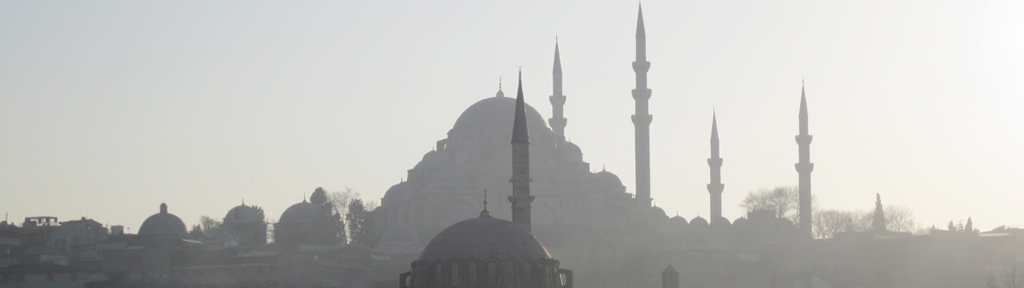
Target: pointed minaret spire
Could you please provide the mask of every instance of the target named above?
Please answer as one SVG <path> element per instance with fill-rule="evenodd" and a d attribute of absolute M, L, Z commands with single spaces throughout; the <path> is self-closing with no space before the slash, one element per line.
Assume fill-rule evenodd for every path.
<path fill-rule="evenodd" d="M 638 61 L 646 60 L 646 40 L 645 42 L 646 37 L 645 28 L 642 13 L 642 5 L 638 5 L 638 14 L 636 32 L 637 46 L 637 50 L 636 52 Z"/>
<path fill-rule="evenodd" d="M 632 90 L 632 96 L 635 101 L 635 114 L 631 116 L 635 127 L 635 153 L 636 163 L 635 167 L 636 179 L 636 199 L 641 207 L 646 208 L 651 207 L 650 174 L 650 132 L 649 127 L 653 116 L 649 114 L 648 101 L 651 95 L 651 91 L 647 86 L 647 73 L 651 65 L 646 59 L 646 35 L 644 27 L 641 7 L 638 11 L 636 42 L 636 60 L 632 63 L 636 78 L 636 88 Z"/>
<path fill-rule="evenodd" d="M 513 174 L 510 180 L 513 190 L 513 194 L 507 198 L 512 204 L 512 221 L 526 230 L 531 232 L 531 203 L 535 197 L 530 195 L 529 146 L 530 143 L 525 110 L 525 104 L 522 89 L 522 79 L 520 70 L 517 95 L 514 114 L 513 129 L 511 142 L 512 148 L 512 166 Z"/>
<path fill-rule="evenodd" d="M 799 162 L 794 165 L 799 175 L 799 219 L 798 223 L 802 238 L 809 240 L 812 239 L 812 207 L 811 176 L 814 166 L 810 161 L 810 156 L 809 147 L 813 137 L 808 134 L 808 119 L 805 92 L 802 82 L 801 93 L 801 99 L 799 115 L 799 135 L 795 137 L 797 143 L 799 148 Z"/>
<path fill-rule="evenodd" d="M 713 119 L 711 137 L 711 157 L 707 159 L 708 164 L 710 168 L 710 182 L 707 186 L 710 196 L 711 201 L 710 205 L 711 217 L 710 221 L 713 224 L 722 220 L 719 219 L 724 219 L 721 212 L 722 204 L 721 195 L 724 189 L 724 184 L 721 183 L 721 167 L 724 159 L 720 158 L 719 141 L 716 113 L 713 112 Z"/>
<path fill-rule="evenodd" d="M 552 118 L 549 119 L 549 123 L 556 135 L 559 144 L 563 143 L 565 139 L 564 129 L 567 123 L 567 119 L 564 118 L 563 107 L 566 100 L 566 96 L 562 95 L 562 71 L 558 44 L 556 36 L 556 42 L 553 73 L 553 92 L 549 99 L 552 106 Z"/>

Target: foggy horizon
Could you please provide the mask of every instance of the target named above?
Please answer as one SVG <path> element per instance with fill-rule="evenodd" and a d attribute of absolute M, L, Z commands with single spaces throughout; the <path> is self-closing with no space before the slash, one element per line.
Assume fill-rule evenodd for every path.
<path fill-rule="evenodd" d="M 525 101 L 546 119 L 551 118 L 552 63 L 557 35 L 564 78 L 566 137 L 580 147 L 592 171 L 606 169 L 619 177 L 629 193 L 635 193 L 633 126 L 633 62 L 637 2 L 608 2 L 597 5 L 564 2 L 468 3 L 237 3 L 70 3 L 6 2 L 0 5 L 0 190 L 0 208 L 15 224 L 30 216 L 55 216 L 65 221 L 89 217 L 105 224 L 127 226 L 132 233 L 163 202 L 191 228 L 204 215 L 217 219 L 242 202 L 264 208 L 269 219 L 277 219 L 285 209 L 322 186 L 330 192 L 351 188 L 375 203 L 441 140 L 467 106 L 496 94 L 500 77 L 506 97 L 514 97 L 517 72 L 521 66 Z M 712 3 L 644 1 L 643 5 L 650 73 L 652 199 L 670 216 L 709 216 L 707 184 L 712 112 L 716 113 L 721 146 L 724 217 L 733 220 L 745 215 L 739 204 L 751 190 L 797 185 L 797 116 L 802 82 L 806 89 L 815 195 L 819 209 L 871 211 L 879 193 L 884 204 L 909 208 L 922 228 L 971 219 L 982 232 L 1003 225 L 1024 226 L 1018 207 L 1024 200 L 1024 89 L 1018 84 L 1024 75 L 1023 4 L 1014 2 L 972 3 L 888 2 L 840 3 Z M 491 205 L 509 206 L 507 201 L 493 200 Z"/>

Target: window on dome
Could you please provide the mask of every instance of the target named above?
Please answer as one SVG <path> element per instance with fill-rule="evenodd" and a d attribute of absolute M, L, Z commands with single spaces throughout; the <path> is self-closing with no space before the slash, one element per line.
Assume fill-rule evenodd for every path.
<path fill-rule="evenodd" d="M 514 264 L 510 262 L 506 262 L 504 270 L 502 273 L 502 283 L 500 284 L 507 286 L 511 286 L 515 285 L 515 271 Z"/>
<path fill-rule="evenodd" d="M 476 286 L 478 282 L 477 280 L 478 276 L 476 264 L 471 262 L 468 266 L 468 285 L 475 286 Z"/>
<path fill-rule="evenodd" d="M 443 275 L 443 270 L 442 265 L 439 264 L 435 265 L 435 273 L 434 278 L 435 286 L 444 286 Z"/>
<path fill-rule="evenodd" d="M 491 262 L 490 261 L 487 265 L 487 284 L 490 286 L 496 286 L 497 284 L 497 275 L 496 277 L 497 272 L 496 270 L 495 263 Z"/>
<path fill-rule="evenodd" d="M 452 286 L 457 286 L 461 284 L 459 280 L 460 280 L 459 270 L 458 263 L 452 263 L 451 266 L 451 276 L 450 281 Z"/>

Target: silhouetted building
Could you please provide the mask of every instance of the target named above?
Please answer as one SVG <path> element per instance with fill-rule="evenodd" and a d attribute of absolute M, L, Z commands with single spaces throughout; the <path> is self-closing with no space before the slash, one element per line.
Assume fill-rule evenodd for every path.
<path fill-rule="evenodd" d="M 525 105 L 523 101 L 522 84 L 520 79 L 517 95 L 512 137 L 512 147 L 514 195 L 508 198 L 513 207 L 513 222 L 492 217 L 485 206 L 479 217 L 461 221 L 448 227 L 430 241 L 417 261 L 411 263 L 412 271 L 400 274 L 399 288 L 466 287 L 533 287 L 539 288 L 572 287 L 572 271 L 560 269 L 558 260 L 552 259 L 545 248 L 529 231 L 530 216 L 529 211 L 529 165 L 524 159 L 529 159 L 529 150 L 524 148 L 529 142 L 525 120 Z"/>

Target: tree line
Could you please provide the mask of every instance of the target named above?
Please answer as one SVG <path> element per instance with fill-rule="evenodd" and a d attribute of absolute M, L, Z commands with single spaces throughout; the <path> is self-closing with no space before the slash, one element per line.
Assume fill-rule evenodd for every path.
<path fill-rule="evenodd" d="M 813 219 L 812 226 L 812 233 L 816 239 L 830 239 L 842 233 L 849 232 L 862 232 L 872 230 L 876 230 L 896 232 L 914 232 L 916 227 L 915 219 L 911 210 L 901 206 L 883 206 L 880 195 L 876 193 L 876 201 L 874 210 L 850 210 L 820 209 L 814 194 L 811 199 Z M 799 226 L 799 194 L 798 187 L 792 186 L 783 186 L 770 189 L 762 189 L 750 192 L 739 205 L 747 211 L 773 211 L 776 218 L 787 219 Z"/>

